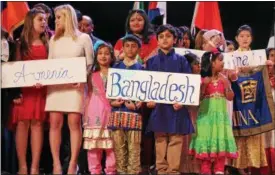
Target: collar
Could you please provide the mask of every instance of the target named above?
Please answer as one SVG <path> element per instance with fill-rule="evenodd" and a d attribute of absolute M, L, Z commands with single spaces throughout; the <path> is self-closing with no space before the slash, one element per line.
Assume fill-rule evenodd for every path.
<path fill-rule="evenodd" d="M 166 54 L 160 49 L 159 48 L 158 52 L 160 55 L 169 56 L 173 55 L 175 53 L 175 49 L 173 48 Z"/>

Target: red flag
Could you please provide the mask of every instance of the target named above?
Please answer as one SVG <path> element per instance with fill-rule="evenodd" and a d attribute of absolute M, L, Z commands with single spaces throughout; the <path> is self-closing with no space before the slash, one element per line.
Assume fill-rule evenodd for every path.
<path fill-rule="evenodd" d="M 212 29 L 216 29 L 222 32 L 223 32 L 222 24 L 220 14 L 218 3 L 219 2 L 196 2 L 193 18 L 191 26 L 191 30 L 194 31 L 196 27 L 197 28 L 202 29 L 206 29 L 210 30 Z"/>
<path fill-rule="evenodd" d="M 22 24 L 24 23 L 24 20 L 25 16 L 29 10 L 29 8 L 27 2 L 3 2 L 7 4 L 2 4 L 3 6 L 2 13 L 1 11 L 2 23 L 2 27 L 6 29 L 7 32 L 11 34 L 14 30 Z"/>

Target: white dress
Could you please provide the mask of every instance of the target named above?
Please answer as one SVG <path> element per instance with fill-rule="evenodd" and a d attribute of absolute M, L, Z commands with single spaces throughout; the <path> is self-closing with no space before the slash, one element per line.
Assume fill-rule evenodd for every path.
<path fill-rule="evenodd" d="M 71 85 L 73 84 L 66 84 L 62 85 L 56 85 L 48 86 L 47 89 L 46 105 L 45 110 L 51 112 L 51 111 L 60 112 L 64 112 L 68 113 L 69 112 L 82 113 L 84 105 L 84 84 L 81 84 L 80 88 L 76 88 Z M 88 34 L 80 33 L 76 40 L 73 40 L 73 38 L 68 36 L 64 36 L 55 41 L 53 39 L 54 35 L 50 40 L 49 47 L 49 54 L 48 59 L 70 58 L 75 57 L 86 57 L 87 66 L 92 65 L 94 57 L 93 48 L 92 42 Z"/>

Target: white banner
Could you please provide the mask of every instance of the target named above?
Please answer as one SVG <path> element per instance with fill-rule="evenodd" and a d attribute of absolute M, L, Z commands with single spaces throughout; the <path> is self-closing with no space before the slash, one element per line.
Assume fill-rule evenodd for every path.
<path fill-rule="evenodd" d="M 136 70 L 116 69 L 110 68 L 108 72 L 108 77 L 106 97 L 110 99 L 116 99 L 120 98 L 125 100 L 142 101 L 146 102 L 153 101 L 159 103 L 172 104 L 177 103 L 187 105 L 199 105 L 200 89 L 201 78 L 200 75 L 191 74 L 175 73 L 162 72 L 146 71 Z"/>
<path fill-rule="evenodd" d="M 2 84 L 2 88 L 21 87 L 26 87 L 35 85 L 37 82 L 43 85 L 66 84 L 71 83 L 86 82 L 87 77 L 86 70 L 86 61 L 85 57 L 74 57 L 76 58 L 54 59 L 41 60 L 25 61 L 18 61 L 12 62 L 2 63 L 2 78 L 1 80 Z"/>
<path fill-rule="evenodd" d="M 192 49 L 180 48 L 175 48 L 175 52 L 178 54 L 183 55 L 190 53 L 192 53 L 198 56 L 200 59 L 200 61 L 202 56 L 205 52 L 206 51 Z"/>
<path fill-rule="evenodd" d="M 266 63 L 267 58 L 266 57 L 266 51 L 263 49 L 259 50 L 243 51 L 236 51 L 228 53 L 223 53 L 224 57 L 224 69 L 234 69 L 238 67 L 257 66 L 261 65 L 265 65 Z M 175 48 L 175 52 L 181 55 L 184 55 L 190 53 L 190 52 L 196 55 L 201 59 L 202 55 L 206 52 L 204 51 L 191 49 L 179 48 Z"/>
<path fill-rule="evenodd" d="M 261 65 L 265 65 L 267 60 L 266 55 L 266 51 L 263 49 L 259 50 L 243 51 L 237 51 L 229 53 L 223 53 L 224 57 L 224 68 L 227 69 L 234 69 L 240 67 L 257 66 Z"/>

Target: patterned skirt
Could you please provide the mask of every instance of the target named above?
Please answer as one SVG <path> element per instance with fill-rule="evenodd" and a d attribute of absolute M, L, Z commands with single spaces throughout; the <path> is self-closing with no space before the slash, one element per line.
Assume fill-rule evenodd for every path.
<path fill-rule="evenodd" d="M 214 159 L 218 157 L 236 158 L 238 157 L 236 143 L 233 134 L 232 128 L 228 114 L 225 98 L 221 97 L 213 98 L 207 98 L 202 101 L 200 108 L 198 117 L 196 123 L 196 131 L 192 139 L 189 149 L 189 153 L 193 155 L 198 159 L 207 160 Z"/>

